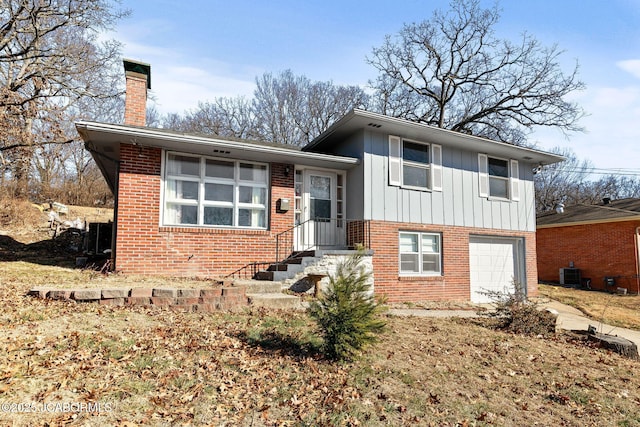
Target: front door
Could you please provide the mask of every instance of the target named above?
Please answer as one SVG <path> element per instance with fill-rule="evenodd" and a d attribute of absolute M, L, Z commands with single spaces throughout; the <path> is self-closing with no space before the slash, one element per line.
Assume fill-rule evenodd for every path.
<path fill-rule="evenodd" d="M 338 229 L 343 226 L 338 221 L 336 213 L 336 192 L 337 174 L 333 172 L 309 170 L 304 170 L 301 177 L 303 181 L 301 199 L 301 223 L 297 235 L 297 250 L 317 249 L 323 247 L 334 247 L 340 245 Z"/>

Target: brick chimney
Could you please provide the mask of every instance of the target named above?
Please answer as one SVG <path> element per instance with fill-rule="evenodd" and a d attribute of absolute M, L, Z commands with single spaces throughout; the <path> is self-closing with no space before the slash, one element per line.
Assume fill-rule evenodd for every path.
<path fill-rule="evenodd" d="M 151 88 L 150 79 L 150 65 L 145 63 L 125 59 L 123 60 L 125 71 L 126 80 L 125 111 L 124 124 L 129 125 L 142 126 L 146 126 L 146 112 L 147 90 Z"/>

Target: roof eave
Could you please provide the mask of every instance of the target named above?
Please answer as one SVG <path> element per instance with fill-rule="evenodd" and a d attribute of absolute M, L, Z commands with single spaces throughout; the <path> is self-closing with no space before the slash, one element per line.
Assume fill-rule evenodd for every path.
<path fill-rule="evenodd" d="M 253 160 L 290 162 L 343 169 L 348 169 L 356 165 L 361 161 L 357 158 L 310 152 L 270 145 L 256 144 L 188 134 L 174 134 L 151 128 L 126 126 L 93 122 L 80 121 L 76 123 L 76 127 L 85 142 L 93 142 L 94 146 L 98 143 L 104 145 L 124 142 L 142 146 L 148 146 L 172 150 L 225 157 L 244 158 L 240 154 L 250 155 Z M 101 141 L 96 137 L 102 137 Z"/>
<path fill-rule="evenodd" d="M 573 226 L 602 224 L 620 222 L 636 221 L 640 221 L 640 213 L 639 215 L 614 218 L 603 219 L 583 220 L 573 221 L 542 224 L 536 225 L 536 229 L 542 229 Z"/>
<path fill-rule="evenodd" d="M 482 138 L 428 125 L 358 109 L 354 109 L 341 118 L 313 141 L 304 147 L 303 151 L 321 151 L 323 146 L 335 138 L 340 139 L 340 133 L 352 132 L 356 129 L 369 129 L 410 138 L 423 138 L 439 144 L 458 147 L 469 150 L 469 144 L 474 144 L 474 151 L 490 154 L 507 154 L 512 158 L 526 161 L 531 163 L 546 165 L 560 162 L 567 159 L 563 156 L 534 149 Z"/>

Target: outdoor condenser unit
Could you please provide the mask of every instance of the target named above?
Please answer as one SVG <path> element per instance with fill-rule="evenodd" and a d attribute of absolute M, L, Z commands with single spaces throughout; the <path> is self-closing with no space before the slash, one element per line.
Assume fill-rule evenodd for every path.
<path fill-rule="evenodd" d="M 560 284 L 565 285 L 580 285 L 581 283 L 580 270 L 575 268 L 560 268 L 559 271 Z"/>

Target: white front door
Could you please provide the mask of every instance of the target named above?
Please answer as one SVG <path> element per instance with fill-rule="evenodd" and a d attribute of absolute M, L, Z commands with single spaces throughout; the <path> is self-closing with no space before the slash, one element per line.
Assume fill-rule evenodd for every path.
<path fill-rule="evenodd" d="M 303 186 L 301 197 L 301 224 L 297 233 L 297 241 L 296 250 L 302 250 L 317 249 L 323 247 L 335 246 L 339 237 L 338 226 L 343 227 L 337 220 L 336 209 L 336 192 L 337 174 L 333 172 L 309 170 L 304 170 L 302 174 Z"/>

